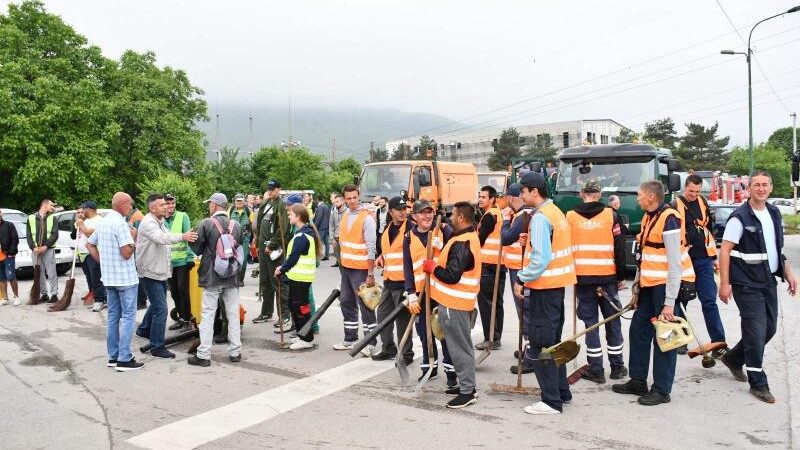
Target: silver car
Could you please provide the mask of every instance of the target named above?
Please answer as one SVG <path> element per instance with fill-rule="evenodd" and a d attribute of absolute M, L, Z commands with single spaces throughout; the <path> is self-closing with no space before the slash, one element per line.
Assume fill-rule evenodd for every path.
<path fill-rule="evenodd" d="M 19 236 L 18 252 L 15 259 L 15 263 L 16 271 L 18 276 L 30 276 L 33 272 L 33 257 L 32 252 L 27 243 L 27 234 L 26 223 L 28 215 L 18 210 L 4 208 L 0 208 L 4 220 L 12 223 L 15 227 Z M 74 215 L 71 223 L 67 224 L 68 217 L 64 217 L 63 223 L 61 218 L 57 212 L 56 217 L 59 230 L 59 238 L 55 248 L 55 253 L 57 272 L 60 275 L 70 270 L 74 253 L 74 244 L 70 244 L 69 233 L 71 232 L 66 232 L 66 239 L 62 240 L 62 237 L 67 226 L 71 226 L 74 222 Z"/>

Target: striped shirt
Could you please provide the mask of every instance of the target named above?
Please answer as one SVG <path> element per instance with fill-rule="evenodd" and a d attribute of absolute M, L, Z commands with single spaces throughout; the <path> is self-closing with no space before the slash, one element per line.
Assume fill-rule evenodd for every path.
<path fill-rule="evenodd" d="M 104 216 L 102 220 L 97 222 L 94 233 L 89 237 L 88 242 L 93 245 L 97 246 L 100 256 L 101 280 L 106 287 L 124 287 L 137 285 L 139 280 L 136 269 L 134 257 L 132 256 L 128 259 L 123 258 L 120 249 L 121 247 L 134 244 L 129 227 L 124 218 L 117 212 L 112 210 Z"/>

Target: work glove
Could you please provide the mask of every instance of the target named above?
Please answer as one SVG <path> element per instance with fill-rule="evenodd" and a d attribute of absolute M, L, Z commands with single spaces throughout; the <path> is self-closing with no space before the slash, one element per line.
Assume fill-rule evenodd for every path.
<path fill-rule="evenodd" d="M 436 262 L 431 259 L 426 259 L 423 264 L 423 270 L 425 273 L 432 274 L 434 271 L 436 267 Z"/>
<path fill-rule="evenodd" d="M 419 299 L 416 293 L 409 293 L 406 297 L 406 306 L 410 313 L 415 314 L 419 314 L 421 310 Z"/>
<path fill-rule="evenodd" d="M 432 239 L 432 247 L 438 250 L 442 250 L 444 244 L 440 236 L 434 236 Z"/>

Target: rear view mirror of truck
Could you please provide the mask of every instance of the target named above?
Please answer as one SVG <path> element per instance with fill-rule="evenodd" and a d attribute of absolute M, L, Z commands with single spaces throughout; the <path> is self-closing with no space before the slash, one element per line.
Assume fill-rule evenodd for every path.
<path fill-rule="evenodd" d="M 669 172 L 678 171 L 680 170 L 680 164 L 679 160 L 675 159 L 669 159 L 667 164 L 668 166 L 668 170 Z"/>
<path fill-rule="evenodd" d="M 676 173 L 670 173 L 668 176 L 668 188 L 670 192 L 679 192 L 681 189 L 681 182 L 680 175 Z"/>

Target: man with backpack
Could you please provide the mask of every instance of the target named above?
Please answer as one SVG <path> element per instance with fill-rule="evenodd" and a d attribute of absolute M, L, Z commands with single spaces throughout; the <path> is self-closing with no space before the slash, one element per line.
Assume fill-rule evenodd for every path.
<path fill-rule="evenodd" d="M 215 193 L 204 203 L 208 203 L 209 217 L 201 222 L 197 230 L 197 240 L 191 245 L 196 254 L 201 255 L 201 262 L 198 270 L 199 286 L 204 288 L 202 300 L 202 320 L 200 324 L 200 345 L 195 356 L 188 358 L 188 364 L 203 367 L 210 366 L 214 319 L 220 295 L 224 304 L 228 325 L 228 354 L 231 362 L 240 362 L 241 356 L 239 305 L 240 305 L 239 288 L 242 284 L 237 276 L 240 268 L 244 261 L 244 254 L 241 246 L 242 232 L 237 223 L 229 218 L 226 211 L 228 204 L 227 197 L 221 193 Z"/>

